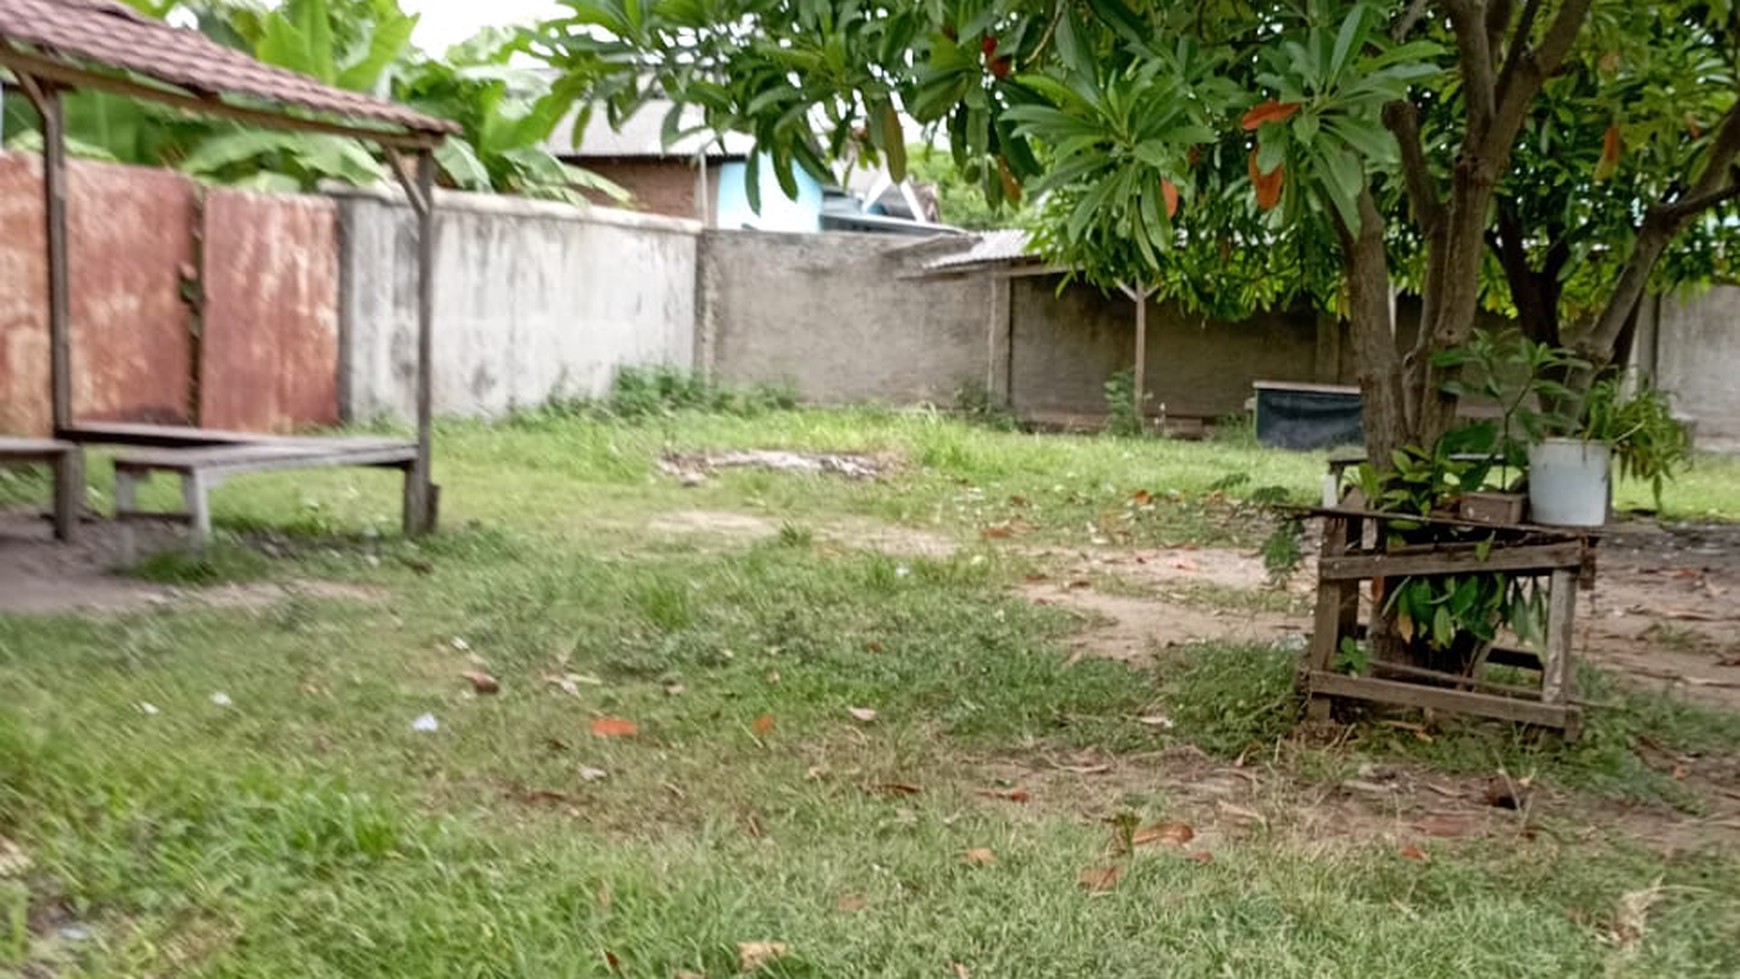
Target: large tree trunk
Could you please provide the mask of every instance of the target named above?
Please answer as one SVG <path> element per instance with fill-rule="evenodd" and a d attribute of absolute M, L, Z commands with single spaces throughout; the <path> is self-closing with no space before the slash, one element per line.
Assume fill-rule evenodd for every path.
<path fill-rule="evenodd" d="M 1351 229 L 1338 220 L 1337 228 L 1348 273 L 1349 323 L 1361 393 L 1367 455 L 1380 466 L 1387 466 L 1393 451 L 1412 442 L 1412 430 L 1403 388 L 1405 373 L 1396 344 L 1391 303 L 1391 284 L 1384 244 L 1384 221 L 1368 188 L 1359 199 L 1360 228 Z"/>

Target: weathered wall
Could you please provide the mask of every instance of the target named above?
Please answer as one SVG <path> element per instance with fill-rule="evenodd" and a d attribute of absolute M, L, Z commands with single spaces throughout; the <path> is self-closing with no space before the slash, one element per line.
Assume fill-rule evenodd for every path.
<path fill-rule="evenodd" d="M 1736 312 L 1740 310 L 1740 286 L 1717 286 L 1708 293 L 1690 298 L 1665 297 L 1646 300 L 1634 350 L 1634 363 L 1653 375 L 1657 386 L 1672 395 L 1675 411 L 1694 422 L 1699 447 L 1722 450 L 1740 449 L 1740 326 L 1736 322 Z"/>
<path fill-rule="evenodd" d="M 73 286 L 70 313 L 75 418 L 180 423 L 188 421 L 190 378 L 188 311 L 180 295 L 179 276 L 192 258 L 191 208 L 194 185 L 184 177 L 157 170 L 75 161 L 68 171 L 69 268 Z M 0 154 L 0 432 L 44 434 L 51 430 L 46 264 L 40 157 L 24 154 Z"/>
<path fill-rule="evenodd" d="M 271 195 L 211 188 L 203 205 L 204 322 L 199 357 L 201 423 L 207 427 L 253 431 L 273 431 L 336 423 L 339 419 L 337 386 L 339 282 L 336 208 L 329 198 L 301 195 Z"/>
<path fill-rule="evenodd" d="M 696 223 L 609 210 L 477 195 L 441 194 L 437 211 L 434 409 L 437 414 L 490 417 L 557 398 L 602 396 L 621 367 L 665 363 L 691 368 L 694 361 Z M 414 216 L 401 196 L 354 191 L 339 198 L 342 266 L 340 400 L 347 419 L 414 414 L 417 322 L 417 239 Z"/>
<path fill-rule="evenodd" d="M 1315 317 L 1263 314 L 1241 323 L 1223 323 L 1191 315 L 1174 305 L 1150 302 L 1147 325 L 1146 386 L 1154 404 L 1172 415 L 1213 418 L 1241 411 L 1255 380 L 1312 382 L 1318 380 L 1318 323 Z M 1134 354 L 1134 303 L 1125 298 L 1109 298 L 1089 286 L 1069 286 L 1059 295 L 1056 277 L 1033 277 L 1013 280 L 1011 300 L 1013 339 L 1009 388 L 1018 414 L 1091 414 L 1105 411 L 1104 383 L 1111 374 L 1132 366 Z"/>
<path fill-rule="evenodd" d="M 917 278 L 912 241 L 878 235 L 769 233 L 719 230 L 706 232 L 702 254 L 701 358 L 716 379 L 730 383 L 793 383 L 805 401 L 833 404 L 872 401 L 896 404 L 951 403 L 963 384 L 985 379 L 991 287 L 985 280 Z"/>

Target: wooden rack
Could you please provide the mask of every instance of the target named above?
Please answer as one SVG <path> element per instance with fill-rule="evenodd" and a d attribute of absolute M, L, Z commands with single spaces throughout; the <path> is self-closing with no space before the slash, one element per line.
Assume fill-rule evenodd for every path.
<path fill-rule="evenodd" d="M 1497 525 L 1443 518 L 1421 518 L 1349 508 L 1297 508 L 1301 516 L 1322 518 L 1324 529 L 1313 637 L 1298 676 L 1298 687 L 1309 699 L 1309 717 L 1326 720 L 1334 698 L 1345 698 L 1399 706 L 1464 713 L 1556 729 L 1573 739 L 1579 732 L 1582 711 L 1577 702 L 1573 638 L 1577 587 L 1593 588 L 1596 533 L 1586 530 L 1527 525 Z M 1365 581 L 1489 571 L 1549 580 L 1543 652 L 1495 648 L 1466 676 L 1402 663 L 1371 661 L 1369 675 L 1347 675 L 1331 667 L 1344 639 L 1367 637 L 1371 625 L 1360 621 L 1360 586 Z M 1389 547 L 1389 524 L 1403 519 L 1417 525 L 1472 528 L 1490 532 L 1488 541 Z M 1539 673 L 1539 683 L 1528 686 L 1492 682 L 1478 675 L 1483 664 L 1519 667 Z M 1373 617 L 1381 614 L 1381 603 L 1374 602 Z"/>

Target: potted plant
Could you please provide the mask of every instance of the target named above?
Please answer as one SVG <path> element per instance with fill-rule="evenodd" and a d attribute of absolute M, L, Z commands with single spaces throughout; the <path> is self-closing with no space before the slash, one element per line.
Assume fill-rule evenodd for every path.
<path fill-rule="evenodd" d="M 1691 439 L 1686 426 L 1674 418 L 1666 395 L 1644 382 L 1628 385 L 1625 375 L 1613 375 L 1595 382 L 1583 401 L 1582 422 L 1568 436 L 1541 438 L 1529 451 L 1529 495 L 1532 518 L 1539 523 L 1570 526 L 1599 526 L 1606 522 L 1611 508 L 1612 476 L 1615 462 L 1622 477 L 1649 481 L 1659 511 L 1664 483 L 1691 460 Z"/>
<path fill-rule="evenodd" d="M 1445 383 L 1445 390 L 1460 397 L 1488 402 L 1496 410 L 1496 418 L 1467 425 L 1445 437 L 1459 460 L 1488 463 L 1472 481 L 1462 474 L 1462 491 L 1448 501 L 1449 515 L 1481 523 L 1516 524 L 1523 520 L 1531 449 L 1552 431 L 1566 428 L 1567 420 L 1541 406 L 1566 403 L 1569 391 L 1553 377 L 1582 364 L 1569 351 L 1536 342 L 1514 332 L 1478 331 L 1465 347 L 1439 353 L 1435 359 L 1440 367 L 1462 367 L 1462 378 Z"/>

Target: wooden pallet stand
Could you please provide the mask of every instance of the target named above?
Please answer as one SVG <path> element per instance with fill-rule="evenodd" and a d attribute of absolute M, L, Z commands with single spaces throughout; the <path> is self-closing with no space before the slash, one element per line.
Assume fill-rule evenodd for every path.
<path fill-rule="evenodd" d="M 1576 675 L 1572 642 L 1577 588 L 1593 584 L 1596 537 L 1586 530 L 1520 524 L 1496 525 L 1453 519 L 1421 519 L 1349 508 L 1305 508 L 1299 513 L 1322 519 L 1324 526 L 1313 637 L 1298 676 L 1299 690 L 1308 697 L 1308 717 L 1326 721 L 1335 698 L 1350 699 L 1397 706 L 1456 712 L 1555 729 L 1574 739 L 1579 733 L 1582 711 L 1576 700 Z M 1472 572 L 1500 572 L 1519 577 L 1547 577 L 1549 590 L 1543 652 L 1495 648 L 1466 676 L 1405 664 L 1372 660 L 1368 676 L 1337 673 L 1331 667 L 1344 639 L 1363 639 L 1372 629 L 1361 621 L 1360 595 L 1362 582 Z M 1490 543 L 1463 542 L 1388 548 L 1388 523 L 1400 518 L 1437 526 L 1476 528 L 1491 535 Z M 1486 663 L 1525 668 L 1539 673 L 1539 683 L 1527 686 L 1494 682 L 1479 676 Z"/>

